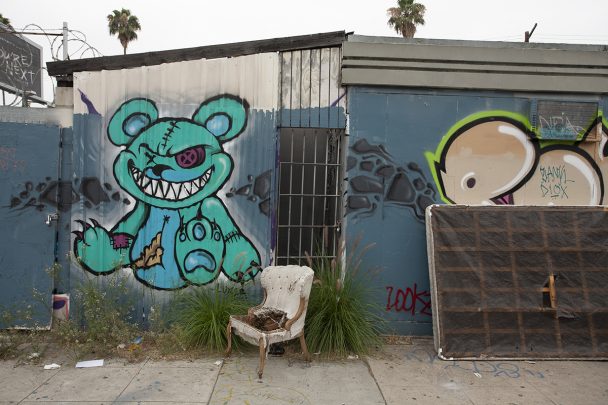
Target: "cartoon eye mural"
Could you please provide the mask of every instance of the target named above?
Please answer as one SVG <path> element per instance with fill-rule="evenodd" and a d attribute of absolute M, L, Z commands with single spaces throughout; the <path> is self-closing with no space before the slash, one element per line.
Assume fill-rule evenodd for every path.
<path fill-rule="evenodd" d="M 471 172 L 463 176 L 461 183 L 461 187 L 463 190 L 467 188 L 470 189 L 474 188 L 476 184 L 475 173 Z"/>
<path fill-rule="evenodd" d="M 174 157 L 179 167 L 186 169 L 196 167 L 200 165 L 204 162 L 205 158 L 205 151 L 203 147 L 199 146 L 187 149 L 179 153 Z"/>
<path fill-rule="evenodd" d="M 526 126 L 524 117 L 517 117 L 513 114 L 500 116 L 494 112 L 489 112 L 484 115 L 478 115 L 461 121 L 444 138 L 435 154 L 427 153 L 432 172 L 441 192 L 443 198 L 446 202 L 468 204 L 500 204 L 512 200 L 511 194 L 523 184 L 536 164 L 537 158 L 538 144 L 532 141 L 534 135 Z"/>
<path fill-rule="evenodd" d="M 435 153 L 427 152 L 426 157 L 443 200 L 448 203 L 471 204 L 567 205 L 597 205 L 602 203 L 606 181 L 601 170 L 608 172 L 608 159 L 604 159 L 604 149 L 607 139 L 605 122 L 602 128 L 602 142 L 584 142 L 584 135 L 579 140 L 569 143 L 540 140 L 525 116 L 505 111 L 488 111 L 472 115 L 458 122 L 442 139 Z M 596 125 L 601 125 L 598 119 L 584 134 L 597 129 Z M 594 161 L 593 156 L 598 156 L 599 162 Z"/>

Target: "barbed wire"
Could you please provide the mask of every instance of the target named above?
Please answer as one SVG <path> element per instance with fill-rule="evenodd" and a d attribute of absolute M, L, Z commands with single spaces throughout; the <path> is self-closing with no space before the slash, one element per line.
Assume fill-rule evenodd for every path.
<path fill-rule="evenodd" d="M 63 39 L 63 28 L 44 28 L 39 25 L 34 23 L 30 23 L 21 28 L 12 28 L 12 30 L 7 30 L 0 28 L 0 34 L 36 35 L 40 35 L 45 37 L 50 49 L 50 56 L 53 61 L 59 61 L 64 59 L 60 55 L 63 49 L 64 44 Z M 92 57 L 102 57 L 103 55 L 99 50 L 88 42 L 86 34 L 82 31 L 75 29 L 67 29 L 68 34 L 67 43 L 71 43 L 77 45 L 75 50 L 70 49 L 67 58 L 68 60 L 74 57 L 82 58 L 89 53 Z M 23 102 L 23 96 L 27 97 L 26 90 L 13 86 L 16 90 L 13 94 L 12 100 L 8 104 L 4 101 L 4 105 L 15 106 Z M 56 92 L 57 83 L 56 78 L 47 75 L 51 81 L 51 86 L 53 94 L 53 98 L 51 103 L 54 103 Z M 47 71 L 46 66 L 42 66 L 35 72 L 34 77 L 42 75 L 42 71 Z"/>
<path fill-rule="evenodd" d="M 14 28 L 11 30 L 2 30 L 2 33 L 10 34 L 31 35 L 39 33 L 28 32 L 28 30 L 34 30 L 39 31 L 46 39 L 50 48 L 51 56 L 54 61 L 63 60 L 59 56 L 61 50 L 63 46 L 62 33 L 63 35 L 63 28 L 44 28 L 35 23 L 31 23 L 21 28 Z M 69 53 L 68 58 L 78 54 L 81 50 L 80 57 L 89 51 L 95 57 L 104 56 L 99 50 L 88 42 L 86 34 L 83 31 L 75 29 L 68 29 L 68 42 L 76 42 L 80 44 L 79 48 L 76 51 Z M 50 31 L 62 31 L 59 33 L 55 33 Z M 58 46 L 57 44 L 57 39 L 61 40 Z"/>

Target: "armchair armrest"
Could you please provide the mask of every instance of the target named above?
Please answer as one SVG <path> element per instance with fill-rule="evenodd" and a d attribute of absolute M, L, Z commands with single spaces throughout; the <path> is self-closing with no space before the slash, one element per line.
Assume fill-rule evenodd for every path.
<path fill-rule="evenodd" d="M 300 298 L 299 306 L 297 311 L 293 318 L 289 319 L 284 325 L 284 329 L 289 331 L 291 327 L 301 316 L 305 309 L 306 305 L 306 298 L 302 296 Z"/>

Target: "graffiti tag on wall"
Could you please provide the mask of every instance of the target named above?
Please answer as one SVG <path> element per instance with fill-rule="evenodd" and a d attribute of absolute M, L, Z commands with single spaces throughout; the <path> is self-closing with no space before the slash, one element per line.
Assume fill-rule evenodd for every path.
<path fill-rule="evenodd" d="M 419 314 L 430 316 L 432 316 L 431 307 L 430 292 L 427 290 L 418 290 L 418 286 L 415 282 L 412 287 L 408 287 L 404 290 L 400 288 L 396 288 L 392 286 L 386 286 L 387 295 L 386 308 L 385 308 L 387 312 L 393 311 L 398 312 L 406 312 L 412 315 Z"/>
<path fill-rule="evenodd" d="M 25 167 L 25 161 L 17 158 L 16 155 L 17 151 L 16 148 L 12 148 L 8 147 L 0 146 L 0 171 L 8 172 L 9 171 L 13 172 L 18 171 L 22 171 Z"/>
<path fill-rule="evenodd" d="M 567 176 L 567 170 L 565 165 L 557 166 L 546 166 L 540 165 L 539 170 L 541 178 L 540 186 L 542 195 L 544 197 L 548 196 L 553 199 L 568 198 L 568 191 L 567 191 L 569 183 L 574 183 L 574 180 L 569 180 Z"/>
<path fill-rule="evenodd" d="M 82 230 L 75 232 L 74 252 L 83 268 L 94 274 L 108 274 L 122 267 L 130 267 L 139 281 L 153 288 L 168 290 L 210 283 L 222 273 L 234 282 L 241 282 L 254 278 L 261 263 L 259 252 L 242 232 L 217 194 L 229 178 L 233 169 L 233 158 L 223 150 L 223 144 L 239 136 L 247 126 L 248 106 L 246 101 L 231 95 L 224 95 L 205 100 L 190 118 L 158 118 L 158 108 L 152 100 L 141 98 L 131 99 L 120 106 L 109 121 L 107 133 L 110 141 L 115 145 L 123 148 L 114 161 L 114 175 L 119 186 L 136 200 L 134 207 L 109 229 L 92 219 L 87 223 L 81 221 Z"/>
<path fill-rule="evenodd" d="M 547 117 L 539 116 L 539 120 L 540 124 L 539 133 L 541 133 L 543 139 L 569 139 L 576 139 L 576 135 L 581 132 L 583 128 L 573 125 L 570 121 L 568 117 L 556 116 L 551 116 Z"/>
<path fill-rule="evenodd" d="M 506 111 L 488 111 L 469 116 L 455 124 L 442 139 L 435 152 L 427 152 L 426 157 L 443 200 L 448 203 L 472 204 L 567 205 L 598 205 L 603 203 L 608 173 L 608 160 L 604 146 L 608 137 L 605 123 L 598 119 L 575 141 L 542 141 L 537 130 L 533 130 L 527 118 L 519 114 Z M 603 142 L 585 142 L 586 135 L 598 129 L 598 124 L 603 130 Z"/>

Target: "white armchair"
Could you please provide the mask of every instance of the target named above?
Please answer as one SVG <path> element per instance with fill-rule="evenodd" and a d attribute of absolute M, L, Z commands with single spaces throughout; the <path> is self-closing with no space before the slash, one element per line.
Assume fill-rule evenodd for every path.
<path fill-rule="evenodd" d="M 262 378 L 264 365 L 270 344 L 286 341 L 299 337 L 302 350 L 307 361 L 311 359 L 307 349 L 304 336 L 304 327 L 306 314 L 314 273 L 310 267 L 289 265 L 287 266 L 271 266 L 264 269 L 260 276 L 264 294 L 264 298 L 261 304 L 248 310 L 249 314 L 261 309 L 274 309 L 286 312 L 287 320 L 283 327 L 270 331 L 263 331 L 246 322 L 246 316 L 239 316 L 231 315 L 227 328 L 228 346 L 226 352 L 227 357 L 231 352 L 231 339 L 232 331 L 249 343 L 259 346 L 260 360 L 258 370 L 258 377 Z"/>

